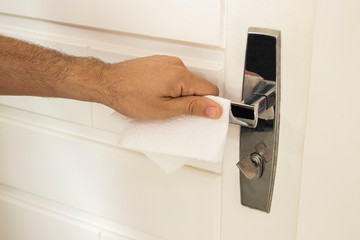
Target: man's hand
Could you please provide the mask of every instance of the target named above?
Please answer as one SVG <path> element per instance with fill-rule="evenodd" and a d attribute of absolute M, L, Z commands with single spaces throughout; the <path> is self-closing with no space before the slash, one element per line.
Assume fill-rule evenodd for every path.
<path fill-rule="evenodd" d="M 196 115 L 218 119 L 222 113 L 221 107 L 215 102 L 201 96 L 208 95 L 218 95 L 218 90 L 215 85 L 188 71 L 179 58 L 166 56 L 156 56 L 141 58 L 115 64 L 107 64 L 95 58 L 74 57 L 11 38 L 0 36 L 0 94 L 11 95 L 24 95 L 68 98 L 85 101 L 98 102 L 104 104 L 129 117 L 139 119 L 164 119 L 179 115 Z"/>
<path fill-rule="evenodd" d="M 129 117 L 139 119 L 163 119 L 179 115 L 194 115 L 218 119 L 222 113 L 221 107 L 216 102 L 201 96 L 208 95 L 218 95 L 218 88 L 213 84 L 187 70 L 182 61 L 178 57 L 162 56 L 155 56 L 140 58 L 107 66 L 104 68 L 101 81 L 104 95 L 99 101 Z"/>

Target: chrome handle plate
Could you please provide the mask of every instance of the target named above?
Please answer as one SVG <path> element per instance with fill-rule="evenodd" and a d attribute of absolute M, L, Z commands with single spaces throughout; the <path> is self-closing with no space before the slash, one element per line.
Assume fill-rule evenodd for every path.
<path fill-rule="evenodd" d="M 274 183 L 277 158 L 277 151 L 279 131 L 280 110 L 280 32 L 274 30 L 259 28 L 249 28 L 245 64 L 242 101 L 241 103 L 232 103 L 232 113 L 230 117 L 232 123 L 238 124 L 242 125 L 240 136 L 240 160 L 237 165 L 240 169 L 240 181 L 241 203 L 246 206 L 268 212 L 270 212 Z"/>

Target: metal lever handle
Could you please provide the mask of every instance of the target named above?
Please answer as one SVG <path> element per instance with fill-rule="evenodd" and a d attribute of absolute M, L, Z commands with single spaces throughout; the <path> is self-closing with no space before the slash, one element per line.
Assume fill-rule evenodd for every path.
<path fill-rule="evenodd" d="M 261 79 L 252 91 L 251 96 L 246 99 L 240 103 L 231 103 L 231 109 L 229 119 L 230 123 L 231 123 L 251 128 L 256 128 L 258 121 L 259 117 L 267 110 L 271 108 L 275 103 L 275 91 L 276 85 L 271 81 L 267 81 Z M 245 74 L 245 78 L 247 77 Z"/>

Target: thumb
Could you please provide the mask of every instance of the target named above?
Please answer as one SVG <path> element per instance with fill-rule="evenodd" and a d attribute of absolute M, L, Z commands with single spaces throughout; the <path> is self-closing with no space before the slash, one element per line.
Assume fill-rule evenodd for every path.
<path fill-rule="evenodd" d="M 200 116 L 208 118 L 217 119 L 221 117 L 222 113 L 222 107 L 216 102 L 208 98 L 199 96 L 184 96 L 186 97 L 181 97 L 175 98 L 170 101 L 172 105 L 171 107 L 172 115 L 176 116 L 177 115 L 191 115 Z"/>

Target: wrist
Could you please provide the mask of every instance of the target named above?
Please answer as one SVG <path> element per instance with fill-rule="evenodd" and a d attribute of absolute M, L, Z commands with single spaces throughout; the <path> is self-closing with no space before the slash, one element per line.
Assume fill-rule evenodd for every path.
<path fill-rule="evenodd" d="M 103 103 L 106 95 L 106 88 L 102 81 L 105 69 L 109 67 L 110 64 L 107 64 L 98 59 L 90 57 L 76 57 L 68 64 L 72 66 L 71 67 L 66 81 L 65 82 L 65 86 L 58 88 L 61 89 L 65 89 L 64 93 L 65 97 L 85 101 Z"/>

